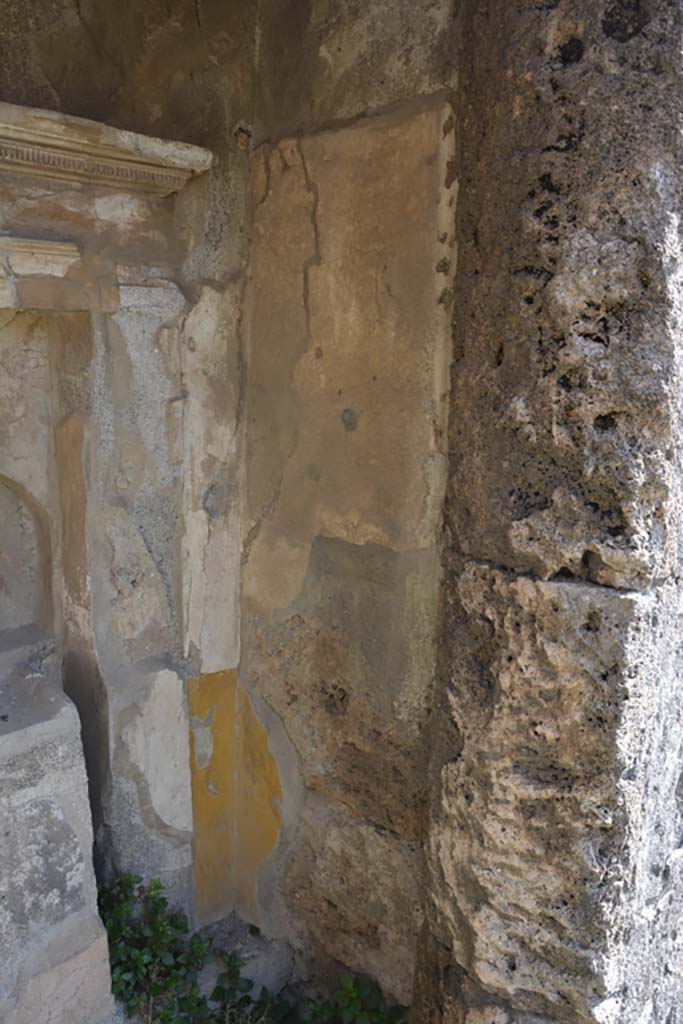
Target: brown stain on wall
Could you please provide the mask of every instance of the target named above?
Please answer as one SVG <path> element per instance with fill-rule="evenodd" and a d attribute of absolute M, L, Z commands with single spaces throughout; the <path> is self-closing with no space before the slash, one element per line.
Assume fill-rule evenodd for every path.
<path fill-rule="evenodd" d="M 194 873 L 195 909 L 198 920 L 204 922 L 218 919 L 234 909 L 251 921 L 258 919 L 257 886 L 259 869 L 277 844 L 281 821 L 278 806 L 282 793 L 278 769 L 268 747 L 268 734 L 256 715 L 248 695 L 238 686 L 236 671 L 221 671 L 189 680 L 188 697 L 191 720 L 191 765 L 194 823 Z"/>
<path fill-rule="evenodd" d="M 84 434 L 82 422 L 73 416 L 68 416 L 57 428 L 55 434 L 55 444 L 58 473 L 62 526 L 62 563 L 66 589 L 71 601 L 80 607 L 88 607 L 87 573 L 85 543 L 85 514 L 86 500 L 82 461 Z"/>

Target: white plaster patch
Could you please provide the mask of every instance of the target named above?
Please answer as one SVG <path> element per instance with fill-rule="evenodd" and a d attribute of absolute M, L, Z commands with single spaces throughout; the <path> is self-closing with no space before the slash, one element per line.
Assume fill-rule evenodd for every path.
<path fill-rule="evenodd" d="M 166 824 L 181 831 L 191 831 L 193 826 L 191 795 L 189 729 L 182 681 L 173 671 L 163 670 L 152 679 L 146 699 L 139 714 L 135 717 L 126 731 L 125 740 L 132 763 L 139 769 L 147 785 L 153 809 Z"/>
<path fill-rule="evenodd" d="M 326 45 L 324 44 L 319 47 L 319 55 L 328 65 L 331 68 L 335 65 L 332 57 Z"/>
<path fill-rule="evenodd" d="M 185 631 L 184 650 L 187 657 L 194 650 L 199 656 L 199 671 L 209 673 L 234 667 L 239 659 L 240 532 L 237 472 L 236 391 L 229 380 L 228 353 L 236 338 L 233 297 L 205 287 L 199 301 L 187 318 L 183 329 L 182 346 L 183 376 L 186 392 L 183 422 L 183 503 L 185 511 L 185 529 L 183 541 L 183 599 Z"/>
<path fill-rule="evenodd" d="M 148 215 L 148 207 L 146 202 L 140 198 L 123 193 L 115 193 L 110 195 L 98 196 L 95 200 L 95 212 L 98 219 L 122 226 L 135 226 L 146 219 Z"/>

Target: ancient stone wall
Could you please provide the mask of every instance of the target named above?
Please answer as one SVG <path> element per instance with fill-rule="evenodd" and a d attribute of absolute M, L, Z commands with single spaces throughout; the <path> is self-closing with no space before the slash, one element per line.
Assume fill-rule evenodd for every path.
<path fill-rule="evenodd" d="M 299 955 L 299 968 L 315 979 L 334 978 L 340 963 L 375 976 L 393 998 L 410 1003 L 417 944 L 423 917 L 423 841 L 427 818 L 425 735 L 434 686 L 440 562 L 438 546 L 446 467 L 444 442 L 448 381 L 455 188 L 449 170 L 455 138 L 448 89 L 455 79 L 449 55 L 452 23 L 450 4 L 318 4 L 263 4 L 256 80 L 244 461 L 242 680 L 267 724 L 283 790 L 280 842 L 265 868 L 259 913 L 266 926 L 290 937 Z"/>
<path fill-rule="evenodd" d="M 181 565 L 176 556 L 185 528 L 181 474 L 184 439 L 178 320 L 187 303 L 171 277 L 182 248 L 172 228 L 173 192 L 211 163 L 206 151 L 118 132 L 100 125 L 2 103 L 0 107 L 2 222 L 0 281 L 0 384 L 3 437 L 0 454 L 3 506 L 3 599 L 0 622 L 3 815 L 13 826 L 3 834 L 2 889 L 4 894 L 0 1018 L 10 1024 L 49 1017 L 60 1024 L 106 1024 L 113 1014 L 106 937 L 96 910 L 93 837 L 101 873 L 129 870 L 162 875 L 174 901 L 192 910 L 192 804 L 187 704 L 180 667 Z"/>
<path fill-rule="evenodd" d="M 67 268 L 57 283 L 12 271 L 1 298 L 24 312 L 0 322 L 1 500 L 11 518 L 0 537 L 34 566 L 12 598 L 13 627 L 29 617 L 63 642 L 65 686 L 80 710 L 100 868 L 159 875 L 202 924 L 235 911 L 296 950 L 295 976 L 325 986 L 343 966 L 372 975 L 423 1024 L 676 1024 L 680 1010 L 680 724 L 678 671 L 680 510 L 679 233 L 681 7 L 677 0 L 342 0 L 221 1 L 4 0 L 0 96 L 210 148 L 214 166 L 171 200 L 62 190 L 55 201 L 38 192 L 3 204 L 2 234 L 71 240 L 86 255 L 33 253 Z"/>
<path fill-rule="evenodd" d="M 284 820 L 282 851 L 293 861 L 277 887 L 286 894 L 289 916 L 306 923 L 305 945 L 310 951 L 311 933 L 324 952 L 359 969 L 372 968 L 396 995 L 409 1000 L 415 940 L 420 918 L 421 839 L 425 811 L 423 731 L 433 685 L 439 563 L 436 540 L 445 483 L 444 435 L 449 354 L 448 309 L 438 265 L 450 266 L 450 192 L 444 185 L 452 143 L 450 109 L 438 100 L 415 112 L 373 118 L 355 126 L 262 145 L 254 158 L 254 217 L 246 404 L 243 661 L 246 684 L 282 720 L 287 738 L 281 754 L 283 788 L 301 807 Z"/>
<path fill-rule="evenodd" d="M 78 581 L 78 526 L 67 527 L 68 587 L 88 638 L 68 622 L 67 684 L 87 712 L 96 741 L 86 741 L 102 863 L 144 869 L 149 863 L 187 901 L 188 850 L 173 856 L 183 802 L 162 783 L 157 764 L 168 747 L 167 717 L 182 719 L 184 701 L 169 672 L 189 681 L 190 760 L 192 765 L 194 906 L 200 921 L 217 919 L 235 907 L 271 933 L 291 939 L 317 974 L 337 960 L 375 974 L 392 993 L 408 1002 L 422 905 L 422 838 L 426 824 L 424 727 L 434 681 L 439 565 L 438 534 L 445 477 L 445 426 L 452 264 L 452 222 L 451 9 L 444 1 L 390 11 L 386 4 L 263 4 L 257 29 L 253 4 L 231 9 L 202 0 L 198 5 L 111 5 L 58 3 L 53 11 L 12 5 L 3 96 L 210 146 L 216 158 L 209 178 L 186 187 L 170 225 L 184 255 L 177 281 L 192 305 L 156 309 L 157 295 L 141 303 L 134 272 L 123 284 L 119 310 L 97 322 L 84 365 L 86 418 L 64 373 L 66 416 L 57 441 L 69 495 L 82 491 L 94 570 L 86 591 Z M 140 253 L 155 248 L 134 211 L 101 206 L 115 233 L 126 220 Z M 167 448 L 175 413 L 181 416 L 182 455 Z M 174 531 L 171 512 L 181 502 L 184 528 Z M 240 544 L 246 620 L 240 625 Z M 247 237 L 255 238 L 247 293 Z M 85 96 L 81 76 L 91 74 L 94 86 Z M 152 357 L 149 338 L 160 338 L 160 353 Z"/>
<path fill-rule="evenodd" d="M 669 1022 L 680 1020 L 682 947 L 677 921 L 681 897 L 679 589 L 680 531 L 680 137 L 682 8 L 678 3 L 463 3 L 460 28 L 462 74 L 456 116 L 460 189 L 452 392 L 443 665 L 440 720 L 435 721 L 431 863 L 434 945 L 426 954 L 417 1020 L 484 1022 L 540 1021 Z M 440 955 L 444 968 L 435 998 L 426 997 Z"/>
<path fill-rule="evenodd" d="M 93 837 L 77 711 L 59 688 L 59 660 L 35 631 L 27 628 L 9 644 L 5 632 L 0 637 L 0 809 L 4 823 L 0 840 L 2 907 L 0 911 L 0 948 L 3 952 L 0 973 L 0 1020 L 5 1024 L 28 1024 L 49 1019 L 58 1024 L 110 1024 L 115 1004 L 110 992 L 110 974 L 106 933 L 98 916 L 92 858 Z"/>
<path fill-rule="evenodd" d="M 239 658 L 239 473 L 237 468 L 241 385 L 240 326 L 247 235 L 245 227 L 254 17 L 249 5 L 176 4 L 171 12 L 166 4 L 8 4 L 5 13 L 3 98 L 97 118 L 122 127 L 209 145 L 214 159 L 210 174 L 186 187 L 178 200 L 149 204 L 108 193 L 86 212 L 88 260 L 101 254 L 120 263 L 117 299 L 85 331 L 69 329 L 55 368 L 62 421 L 56 442 L 65 515 L 64 573 L 70 613 L 65 624 L 65 684 L 89 722 L 84 734 L 100 859 L 102 870 L 133 869 L 162 876 L 174 896 L 203 921 L 222 916 L 234 906 L 221 837 L 234 831 L 233 805 L 213 799 L 214 776 L 229 774 L 232 724 L 214 742 L 211 735 L 217 675 L 222 702 L 229 702 Z M 79 199 L 66 219 L 56 214 L 41 230 L 81 239 Z M 17 232 L 35 210 L 4 224 L 3 231 Z M 206 773 L 215 748 L 214 775 Z M 221 857 L 205 853 L 214 844 Z"/>

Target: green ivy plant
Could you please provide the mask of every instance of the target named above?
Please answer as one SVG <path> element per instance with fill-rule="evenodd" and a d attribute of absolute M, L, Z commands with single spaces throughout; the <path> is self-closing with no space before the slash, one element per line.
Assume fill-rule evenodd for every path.
<path fill-rule="evenodd" d="M 388 1007 L 383 993 L 376 983 L 366 979 L 355 979 L 348 975 L 342 977 L 340 987 L 330 1001 L 320 1003 L 309 1000 L 303 1012 L 302 1020 L 308 1024 L 366 1024 L 403 1024 L 406 1020 L 406 1010 L 401 1007 Z"/>
<path fill-rule="evenodd" d="M 185 914 L 169 910 L 160 880 L 154 880 L 145 885 L 139 876 L 124 874 L 99 889 L 99 907 L 109 938 L 113 993 L 123 1003 L 129 1018 L 136 1018 L 144 1024 L 404 1024 L 406 1017 L 403 1008 L 388 1007 L 381 989 L 373 982 L 344 975 L 339 988 L 330 1001 L 307 1000 L 301 1012 L 280 996 L 273 999 L 264 988 L 256 1000 L 252 994 L 253 983 L 241 975 L 241 961 L 234 953 L 214 950 L 210 942 L 198 934 L 191 934 Z M 198 975 L 212 956 L 217 956 L 223 966 L 209 998 L 200 991 Z"/>
<path fill-rule="evenodd" d="M 100 912 L 108 933 L 109 941 L 113 992 L 123 1003 L 129 1017 L 137 1016 L 146 1024 L 210 1024 L 209 1006 L 200 993 L 197 977 L 211 954 L 210 944 L 198 935 L 190 935 L 186 915 L 170 911 L 159 879 L 143 886 L 141 878 L 126 873 L 100 889 L 99 898 Z"/>
<path fill-rule="evenodd" d="M 253 982 L 241 976 L 241 961 L 234 953 L 224 952 L 218 955 L 224 968 L 218 978 L 210 998 L 216 1007 L 212 1020 L 219 1024 L 280 1024 L 280 1022 L 296 1022 L 292 1007 L 283 1000 L 272 1000 L 266 989 L 262 989 L 259 999 L 254 1001 L 252 995 Z"/>
<path fill-rule="evenodd" d="M 232 954 L 222 954 L 223 970 L 209 999 L 201 993 L 197 977 L 213 953 L 211 943 L 197 934 L 191 934 L 185 914 L 170 911 L 160 881 L 154 880 L 143 886 L 141 878 L 127 873 L 99 890 L 99 907 L 109 938 L 113 993 L 122 1001 L 129 1017 L 134 1017 L 146 1024 L 270 1024 L 278 1019 L 271 1014 L 266 992 L 256 1003 L 250 996 L 252 982 L 241 977 L 239 959 Z"/>

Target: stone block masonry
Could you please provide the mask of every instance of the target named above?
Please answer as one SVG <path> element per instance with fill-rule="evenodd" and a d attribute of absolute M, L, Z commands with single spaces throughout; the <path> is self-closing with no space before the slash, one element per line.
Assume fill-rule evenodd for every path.
<path fill-rule="evenodd" d="M 683 1024 L 681 659 L 682 417 L 681 151 L 683 7 L 681 0 L 253 0 L 113 4 L 98 0 L 3 0 L 2 98 L 91 116 L 140 133 L 0 105 L 0 535 L 0 625 L 57 642 L 65 687 L 80 713 L 99 870 L 161 874 L 173 898 L 219 934 L 247 934 L 254 923 L 271 977 L 325 990 L 346 970 L 369 974 L 411 1010 L 413 1024 Z M 10 790 L 35 885 L 10 840 L 2 859 L 16 878 L 10 915 L 0 918 L 12 954 L 0 984 L 8 1024 L 74 1005 L 72 980 L 86 963 L 94 983 L 79 990 L 94 1024 L 106 980 L 83 832 L 36 767 L 34 786 Z M 77 920 L 81 944 L 66 945 L 68 966 L 25 929 L 32 916 L 65 935 Z M 69 704 L 55 704 L 71 771 L 65 786 L 84 792 Z M 28 721 L 20 763 L 54 767 L 51 714 L 38 725 L 45 752 L 33 757 Z M 33 640 L 25 694 L 38 694 Z"/>
<path fill-rule="evenodd" d="M 177 553 L 184 527 L 182 498 L 183 430 L 179 321 L 188 304 L 171 276 L 182 249 L 174 244 L 168 195 L 209 166 L 212 155 L 194 146 L 170 144 L 53 113 L 0 105 L 2 223 L 0 305 L 0 412 L 3 428 L 0 444 L 0 640 L 2 798 L 2 869 L 0 1016 L 4 1024 L 108 1024 L 113 1011 L 106 937 L 97 913 L 92 848 L 102 875 L 128 870 L 163 879 L 172 902 L 192 913 L 192 805 L 189 722 L 181 656 L 182 578 Z"/>
<path fill-rule="evenodd" d="M 0 879 L 0 1021 L 4 1024 L 33 1024 L 49 1020 L 55 1024 L 110 1024 L 114 1010 L 110 987 L 108 948 L 105 930 L 98 916 L 92 857 L 93 838 L 79 720 L 75 707 L 63 694 L 58 664 L 48 642 L 29 627 L 0 634 Z"/>
<path fill-rule="evenodd" d="M 683 981 L 680 778 L 682 773 L 680 628 L 681 448 L 681 310 L 680 237 L 683 8 L 677 2 L 494 2 L 461 4 L 456 165 L 460 186 L 456 233 L 459 255 L 456 276 L 441 688 L 433 735 L 430 861 L 433 945 L 426 955 L 415 1020 L 438 1022 L 672 1024 L 681 1020 Z"/>

